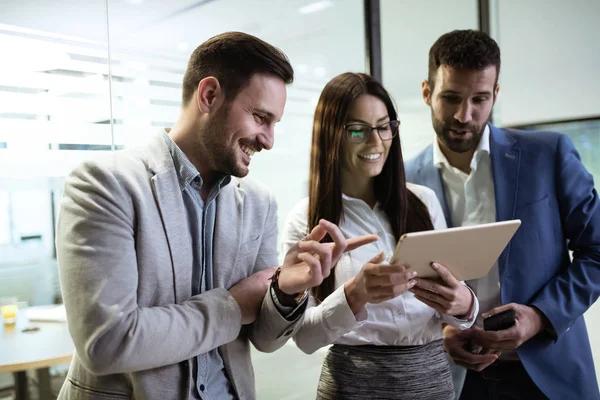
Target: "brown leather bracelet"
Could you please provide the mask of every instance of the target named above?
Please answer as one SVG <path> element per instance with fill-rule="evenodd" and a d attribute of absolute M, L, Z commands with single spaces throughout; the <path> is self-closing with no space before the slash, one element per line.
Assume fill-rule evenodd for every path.
<path fill-rule="evenodd" d="M 279 287 L 278 282 L 279 276 L 281 272 L 281 266 L 275 272 L 271 278 L 273 288 L 278 300 L 283 306 L 290 307 L 296 307 L 303 299 L 306 293 L 302 292 L 294 294 L 288 294 L 283 292 Z"/>

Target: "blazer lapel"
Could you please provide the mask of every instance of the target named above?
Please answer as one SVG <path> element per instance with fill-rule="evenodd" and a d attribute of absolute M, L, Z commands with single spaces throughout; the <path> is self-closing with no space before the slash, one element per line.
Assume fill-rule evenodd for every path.
<path fill-rule="evenodd" d="M 507 135 L 505 131 L 495 127 L 490 124 L 490 149 L 496 208 L 496 221 L 503 221 L 514 219 L 517 198 L 519 179 L 520 151 L 514 139 Z M 503 282 L 509 258 L 510 246 L 510 241 L 509 244 L 500 256 L 498 260 L 498 265 L 500 277 L 500 281 Z M 503 298 L 506 289 L 506 285 L 502 285 Z"/>
<path fill-rule="evenodd" d="M 232 177 L 231 182 L 222 188 L 217 200 L 217 204 L 214 239 L 213 276 L 213 288 L 226 287 L 230 283 L 228 280 L 235 265 L 236 260 L 241 244 L 241 237 L 243 229 L 243 211 L 245 192 L 239 185 L 239 181 Z"/>
<path fill-rule="evenodd" d="M 516 145 L 515 140 L 509 136 L 502 130 L 494 127 L 490 124 L 490 149 L 496 206 L 496 217 L 497 221 L 502 221 L 514 219 L 517 191 L 518 193 L 520 154 L 520 150 Z"/>
<path fill-rule="evenodd" d="M 441 173 L 440 169 L 435 166 L 433 162 L 433 147 L 430 146 L 423 156 L 421 167 L 418 172 L 419 176 L 419 182 L 423 182 L 424 185 L 434 190 L 442 207 L 448 228 L 452 227 L 452 221 L 448 205 L 447 204 L 444 190 L 442 182 Z"/>
<path fill-rule="evenodd" d="M 188 232 L 186 215 L 181 191 L 173 164 L 171 156 L 161 134 L 156 136 L 150 144 L 147 158 L 149 169 L 155 173 L 150 180 L 157 205 L 159 209 L 171 256 L 174 281 L 175 297 L 177 304 L 187 300 L 191 295 L 191 282 L 192 260 L 191 238 Z"/>

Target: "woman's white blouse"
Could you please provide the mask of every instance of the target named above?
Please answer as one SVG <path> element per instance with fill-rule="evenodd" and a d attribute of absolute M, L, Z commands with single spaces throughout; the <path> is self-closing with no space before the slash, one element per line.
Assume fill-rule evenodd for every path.
<path fill-rule="evenodd" d="M 425 344 L 442 338 L 442 322 L 463 329 L 469 328 L 473 323 L 478 312 L 478 302 L 475 300 L 472 320 L 460 320 L 448 315 L 441 315 L 435 310 L 416 299 L 412 293 L 408 291 L 393 299 L 377 304 L 367 304 L 365 308 L 356 315 L 353 314 L 347 302 L 343 286 L 346 282 L 357 274 L 365 263 L 379 253 L 384 251 L 387 263 L 392 255 L 396 246 L 396 241 L 384 211 L 377 204 L 373 210 L 364 201 L 343 195 L 344 217 L 338 226 L 347 238 L 373 233 L 378 235 L 380 239 L 376 242 L 361 247 L 342 256 L 334 269 L 336 290 L 317 306 L 315 300 L 311 297 L 301 326 L 294 337 L 297 346 L 306 353 L 311 353 L 322 347 L 331 344 L 359 345 L 363 344 L 404 346 Z M 294 207 L 287 217 L 282 235 L 282 254 L 307 234 L 307 213 L 308 199 L 304 199 Z M 432 189 L 422 186 L 408 183 L 407 187 L 428 207 L 435 230 L 447 228 L 441 205 Z"/>

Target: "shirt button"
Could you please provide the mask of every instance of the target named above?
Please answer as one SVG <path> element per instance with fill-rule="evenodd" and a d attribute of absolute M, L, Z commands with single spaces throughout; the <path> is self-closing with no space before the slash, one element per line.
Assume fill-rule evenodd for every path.
<path fill-rule="evenodd" d="M 204 392 L 205 388 L 205 386 L 206 385 L 202 384 L 200 386 L 200 391 Z"/>

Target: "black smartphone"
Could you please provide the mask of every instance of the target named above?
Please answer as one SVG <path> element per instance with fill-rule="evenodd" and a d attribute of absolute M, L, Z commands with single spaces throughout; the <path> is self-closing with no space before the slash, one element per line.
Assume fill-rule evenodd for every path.
<path fill-rule="evenodd" d="M 485 331 L 497 331 L 507 329 L 511 327 L 515 324 L 515 310 L 516 309 L 512 308 L 493 315 L 484 319 L 483 323 Z"/>

